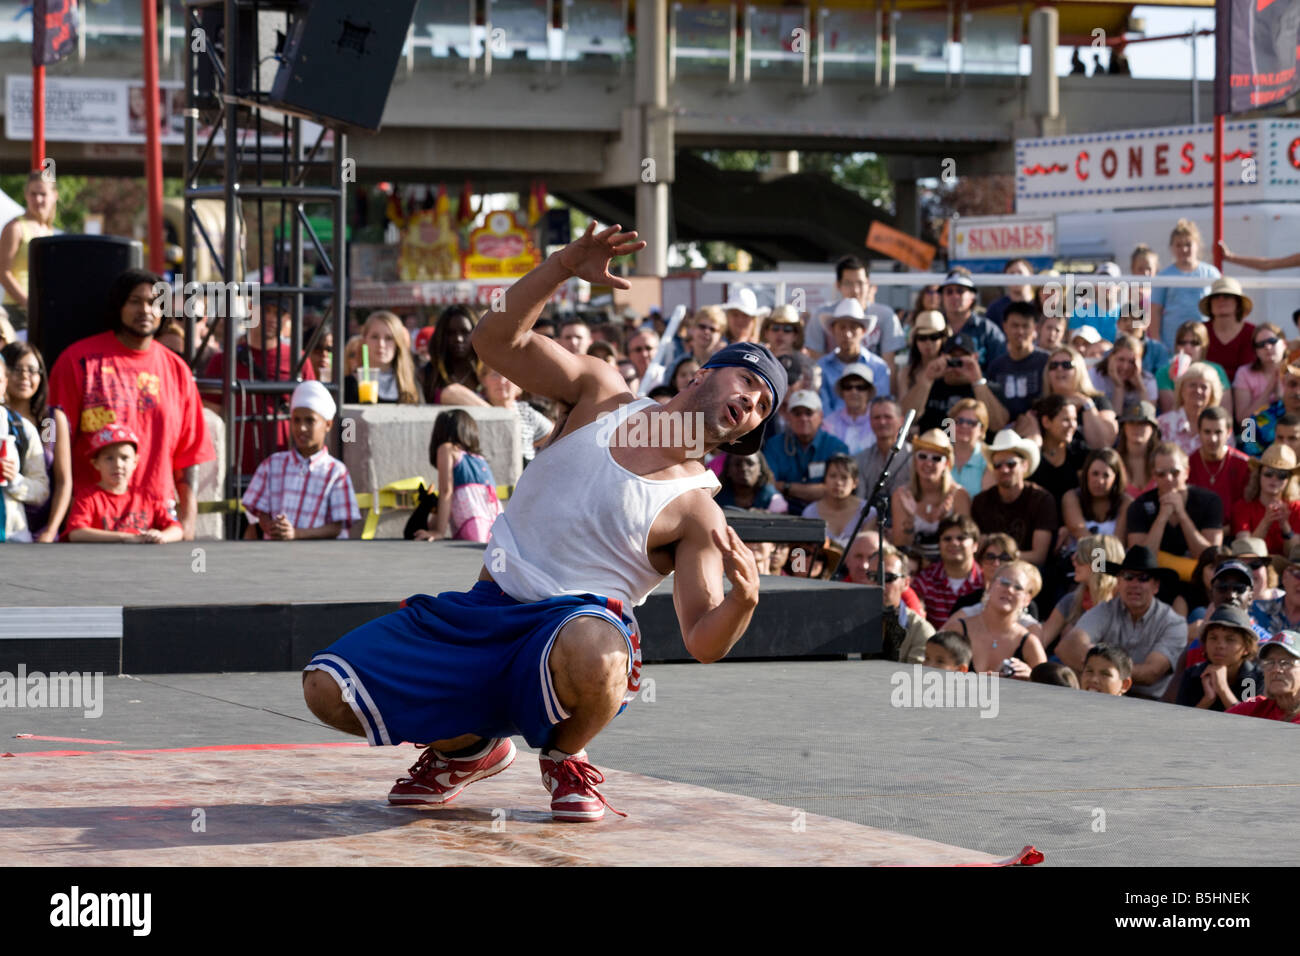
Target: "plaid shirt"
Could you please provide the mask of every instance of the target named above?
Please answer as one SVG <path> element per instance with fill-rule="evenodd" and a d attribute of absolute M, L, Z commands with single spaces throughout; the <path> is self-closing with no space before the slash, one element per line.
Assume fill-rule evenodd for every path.
<path fill-rule="evenodd" d="M 948 576 L 942 561 L 936 561 L 917 575 L 912 582 L 912 587 L 924 603 L 928 620 L 936 628 L 942 626 L 952 614 L 953 608 L 959 598 L 985 585 L 980 565 L 975 562 L 970 573 L 957 592 L 951 590 Z"/>
<path fill-rule="evenodd" d="M 345 529 L 361 518 L 353 487 L 346 466 L 323 448 L 306 460 L 294 449 L 273 454 L 259 465 L 243 498 L 244 507 L 255 516 L 285 514 L 296 528 L 316 528 L 335 521 L 342 522 Z"/>

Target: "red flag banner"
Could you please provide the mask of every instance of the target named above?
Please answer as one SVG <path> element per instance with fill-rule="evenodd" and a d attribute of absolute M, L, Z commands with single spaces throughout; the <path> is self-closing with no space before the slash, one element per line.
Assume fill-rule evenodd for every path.
<path fill-rule="evenodd" d="M 1259 109 L 1282 102 L 1300 90 L 1300 0 L 1216 0 L 1216 85 L 1215 110 L 1218 115 L 1228 115 Z"/>
<path fill-rule="evenodd" d="M 60 61 L 76 48 L 78 35 L 78 14 L 76 0 L 33 0 L 33 35 L 32 58 L 33 66 L 46 66 Z"/>

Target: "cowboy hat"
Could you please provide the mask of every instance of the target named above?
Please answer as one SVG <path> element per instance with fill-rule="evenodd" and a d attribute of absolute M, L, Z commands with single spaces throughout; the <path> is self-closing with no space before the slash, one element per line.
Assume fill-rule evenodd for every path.
<path fill-rule="evenodd" d="M 1210 300 L 1217 295 L 1228 295 L 1237 297 L 1242 303 L 1242 319 L 1250 314 L 1253 308 L 1253 301 L 1243 293 L 1240 283 L 1234 278 L 1225 276 L 1214 281 L 1208 294 L 1199 300 L 1199 311 L 1208 318 L 1213 318 L 1210 309 Z"/>
<path fill-rule="evenodd" d="M 914 453 L 919 450 L 931 451 L 948 457 L 950 465 L 955 461 L 955 450 L 946 433 L 942 429 L 932 428 L 922 433 L 911 442 Z"/>
<path fill-rule="evenodd" d="M 873 313 L 867 313 L 857 299 L 846 298 L 838 301 L 830 312 L 821 313 L 820 320 L 825 330 L 829 333 L 833 333 L 833 327 L 836 322 L 848 320 L 855 322 L 863 327 L 868 334 L 874 329 L 877 322 L 877 316 Z"/>
<path fill-rule="evenodd" d="M 919 333 L 947 332 L 946 320 L 942 313 L 937 310 L 925 310 L 918 313 L 914 319 L 909 341 L 914 341 L 915 336 Z"/>
<path fill-rule="evenodd" d="M 1013 429 L 1004 429 L 997 434 L 985 453 L 986 467 L 993 469 L 993 459 L 996 454 L 1002 452 L 1013 452 L 1027 461 L 1026 477 L 1033 474 L 1038 468 L 1040 461 L 1040 452 L 1038 446 L 1028 439 L 1021 438 Z"/>
<path fill-rule="evenodd" d="M 1154 552 L 1141 544 L 1128 549 L 1122 562 L 1118 564 L 1107 561 L 1105 565 L 1104 573 L 1113 576 L 1117 576 L 1126 571 L 1134 571 L 1146 573 L 1159 578 L 1175 579 L 1178 573 L 1170 569 L 1161 567 Z"/>
<path fill-rule="evenodd" d="M 769 324 L 802 324 L 798 310 L 792 305 L 788 304 L 784 304 L 775 307 L 771 312 L 769 319 Z"/>
<path fill-rule="evenodd" d="M 1251 458 L 1248 462 L 1249 466 L 1253 468 L 1266 467 L 1282 471 L 1288 471 L 1294 474 L 1300 466 L 1295 453 L 1291 447 L 1280 442 L 1276 442 L 1267 448 L 1259 458 Z"/>
<path fill-rule="evenodd" d="M 720 306 L 725 310 L 737 310 L 751 317 L 760 319 L 765 317 L 771 312 L 769 308 L 760 308 L 757 303 L 756 295 L 751 289 L 742 287 L 735 290 L 727 301 Z"/>

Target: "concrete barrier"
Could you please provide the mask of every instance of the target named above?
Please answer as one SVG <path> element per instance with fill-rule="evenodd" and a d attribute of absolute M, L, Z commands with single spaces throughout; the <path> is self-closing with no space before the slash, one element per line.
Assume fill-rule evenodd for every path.
<path fill-rule="evenodd" d="M 522 456 L 517 417 L 512 410 L 477 406 L 424 406 L 377 404 L 373 405 L 343 405 L 340 411 L 343 445 L 343 460 L 348 468 L 357 493 L 373 492 L 391 482 L 415 476 L 424 476 L 427 483 L 433 481 L 435 470 L 429 461 L 429 444 L 434 423 L 439 413 L 459 407 L 472 416 L 478 425 L 481 451 L 491 468 L 497 485 L 514 485 L 521 471 Z M 382 521 L 376 537 L 400 537 L 405 521 Z"/>

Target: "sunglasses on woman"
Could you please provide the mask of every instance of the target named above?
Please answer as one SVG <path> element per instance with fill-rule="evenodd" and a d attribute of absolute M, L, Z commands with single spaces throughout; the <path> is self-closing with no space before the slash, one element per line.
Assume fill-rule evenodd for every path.
<path fill-rule="evenodd" d="M 1049 362 L 1048 367 L 1051 370 L 1062 370 L 1072 368 L 1074 364 L 1069 360 L 1059 360 L 1057 361 Z"/>
<path fill-rule="evenodd" d="M 948 460 L 946 456 L 938 454 L 923 452 L 917 452 L 915 456 L 919 461 L 931 463 L 937 463 Z"/>
<path fill-rule="evenodd" d="M 1276 337 L 1270 337 L 1266 339 L 1257 341 L 1253 344 L 1256 349 L 1270 348 L 1279 343 L 1280 340 Z"/>
<path fill-rule="evenodd" d="M 1292 473 L 1287 471 L 1280 471 L 1269 468 L 1262 468 L 1262 476 L 1275 480 L 1284 481 L 1290 478 Z"/>
<path fill-rule="evenodd" d="M 931 342 L 940 341 L 947 337 L 943 332 L 937 332 L 935 333 L 918 333 L 915 337 L 916 342 Z"/>

